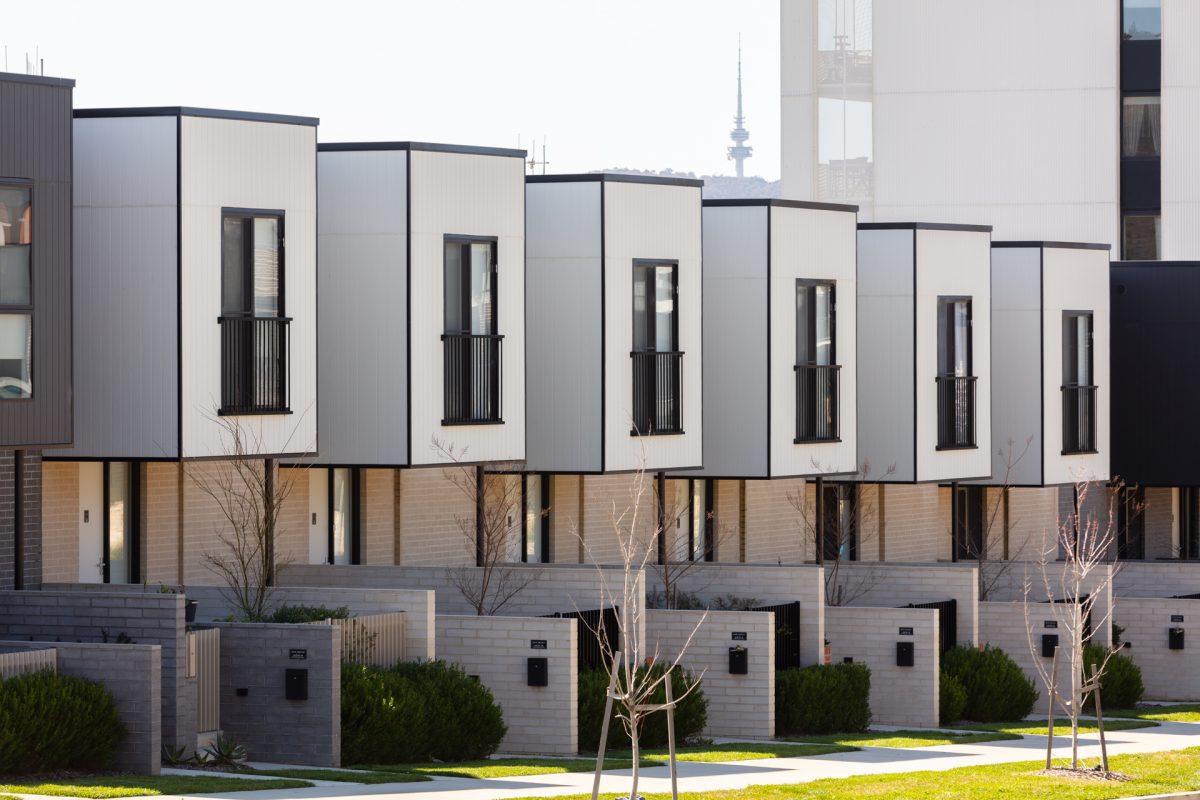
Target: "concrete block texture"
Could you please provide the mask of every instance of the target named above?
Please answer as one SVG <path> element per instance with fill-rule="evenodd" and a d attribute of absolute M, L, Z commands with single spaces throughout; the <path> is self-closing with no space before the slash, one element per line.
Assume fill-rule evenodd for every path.
<path fill-rule="evenodd" d="M 682 656 L 680 663 L 701 680 L 701 688 L 708 702 L 706 735 L 759 739 L 773 739 L 775 731 L 775 614 L 771 612 L 721 611 L 648 610 L 646 614 L 646 637 L 648 652 L 660 663 L 669 663 Z M 730 651 L 731 647 L 745 647 L 748 651 L 748 672 L 744 675 L 730 674 Z"/>
<path fill-rule="evenodd" d="M 157 645 L 137 644 L 107 644 L 64 642 L 18 642 L 0 641 L 0 653 L 43 649 L 49 646 L 57 651 L 57 672 L 102 682 L 113 696 L 119 714 L 127 729 L 127 736 L 118 749 L 115 768 L 127 772 L 155 775 L 160 774 L 162 741 L 161 734 L 161 647 Z"/>
<path fill-rule="evenodd" d="M 1113 580 L 1114 593 L 1120 598 L 1127 597 L 1171 597 L 1177 595 L 1200 594 L 1200 562 L 1187 561 L 1175 562 L 1123 562 L 1116 568 Z"/>
<path fill-rule="evenodd" d="M 848 657 L 871 668 L 870 703 L 873 723 L 917 727 L 937 727 L 939 722 L 940 650 L 937 612 L 932 609 L 906 609 L 859 607 L 827 607 L 826 612 L 826 634 L 831 644 L 834 664 Z M 897 644 L 902 642 L 914 644 L 914 667 L 897 667 Z"/>
<path fill-rule="evenodd" d="M 1121 653 L 1132 658 L 1141 669 L 1146 700 L 1191 701 L 1200 698 L 1200 600 L 1122 597 L 1118 599 L 1115 609 L 1115 621 L 1124 628 L 1121 639 L 1131 645 Z M 1183 649 L 1169 649 L 1169 633 L 1171 629 L 1183 629 Z"/>
<path fill-rule="evenodd" d="M 1042 604 L 1051 597 L 1061 602 L 1066 590 L 1064 575 L 1069 568 L 1063 561 L 1044 564 L 1014 562 L 1010 563 L 990 562 L 983 566 L 993 584 L 989 598 L 998 603 L 1009 602 L 1023 603 L 1026 599 L 1025 586 L 1029 587 L 1028 599 L 1034 604 Z M 1094 569 L 1082 586 L 1082 593 L 1096 597 L 1091 610 L 1094 624 L 1093 640 L 1105 645 L 1111 641 L 1111 622 L 1114 603 L 1114 578 L 1124 566 L 1103 565 Z M 986 641 L 986 634 L 981 603 L 980 620 L 981 641 Z M 1039 618 L 1047 615 L 1042 611 L 1034 611 L 1033 616 Z"/>
<path fill-rule="evenodd" d="M 333 626 L 320 624 L 283 625 L 254 623 L 216 623 L 221 631 L 221 665 L 220 718 L 223 731 L 245 747 L 251 760 L 317 766 L 341 766 L 341 632 Z M 288 670 L 302 670 L 308 699 L 287 699 Z"/>
<path fill-rule="evenodd" d="M 836 565 L 825 565 L 826 580 L 841 588 L 842 606 L 895 606 L 956 600 L 957 640 L 960 644 L 978 641 L 978 601 L 979 591 L 978 568 L 974 563 L 913 564 L 842 562 Z"/>
<path fill-rule="evenodd" d="M 500 747 L 502 752 L 572 754 L 578 753 L 578 629 L 576 620 L 570 619 L 438 615 L 436 619 L 439 656 L 445 660 L 458 664 L 488 687 L 503 710 L 508 731 Z M 528 658 L 547 658 L 548 685 L 543 687 L 527 686 Z"/>

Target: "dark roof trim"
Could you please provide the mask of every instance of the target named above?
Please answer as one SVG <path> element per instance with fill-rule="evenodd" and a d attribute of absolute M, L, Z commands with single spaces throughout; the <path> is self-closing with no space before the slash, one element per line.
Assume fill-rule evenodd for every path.
<path fill-rule="evenodd" d="M 616 173 L 583 173 L 579 174 L 526 175 L 526 183 L 596 182 L 611 182 L 654 184 L 702 188 L 704 184 L 703 180 L 647 175 L 631 175 Z"/>
<path fill-rule="evenodd" d="M 528 154 L 526 150 L 493 147 L 405 141 L 396 141 L 392 142 L 354 142 L 318 143 L 318 152 L 396 151 L 418 151 L 452 153 L 519 158 L 524 159 Z"/>
<path fill-rule="evenodd" d="M 13 73 L 0 71 L 0 82 L 5 82 L 24 83 L 71 88 L 75 86 L 75 80 L 71 79 L 22 74 L 23 73 Z"/>
<path fill-rule="evenodd" d="M 1103 250 L 1107 251 L 1111 250 L 1111 244 L 1072 242 L 1046 241 L 1029 240 L 1031 241 L 992 241 L 992 248 L 1039 248 L 1072 249 Z"/>
<path fill-rule="evenodd" d="M 1119 267 L 1138 268 L 1139 269 L 1160 267 L 1185 268 L 1200 268 L 1200 261 L 1173 260 L 1169 261 L 1141 260 L 1124 260 L 1120 261 L 1112 261 L 1110 266 L 1115 267 Z"/>
<path fill-rule="evenodd" d="M 744 199 L 707 199 L 703 201 L 703 207 L 752 207 L 757 206 L 795 208 L 815 210 L 826 210 L 853 213 L 857 213 L 859 209 L 857 205 L 778 199 L 780 198 L 746 198 Z"/>
<path fill-rule="evenodd" d="M 988 225 L 957 224 L 947 223 L 917 222 L 861 222 L 857 225 L 859 230 L 885 230 L 892 229 L 915 230 L 960 231 L 992 233 L 992 226 Z"/>
<path fill-rule="evenodd" d="M 161 116 L 176 117 L 187 116 L 310 126 L 318 126 L 319 118 L 265 113 L 179 106 L 169 107 L 141 107 L 76 109 L 74 113 L 74 118 L 157 117 Z"/>

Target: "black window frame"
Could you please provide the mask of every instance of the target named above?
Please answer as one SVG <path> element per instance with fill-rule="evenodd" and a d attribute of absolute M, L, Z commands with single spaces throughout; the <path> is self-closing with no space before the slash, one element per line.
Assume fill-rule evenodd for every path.
<path fill-rule="evenodd" d="M 1145 560 L 1145 494 L 1143 486 L 1121 486 L 1116 488 L 1117 494 L 1116 503 L 1117 507 L 1116 561 L 1138 561 Z"/>
<path fill-rule="evenodd" d="M 267 319 L 286 319 L 286 212 L 281 209 L 262 209 L 235 207 L 221 207 L 221 279 L 222 317 L 260 318 Z M 254 308 L 254 279 L 253 256 L 254 247 L 253 222 L 257 219 L 276 219 L 278 224 L 278 305 L 275 315 L 256 315 Z M 243 236 L 242 261 L 242 295 L 250 307 L 228 313 L 224 307 L 226 270 L 224 262 L 225 244 L 225 223 L 226 219 L 240 219 L 250 231 L 250 236 Z"/>
<path fill-rule="evenodd" d="M 358 565 L 362 564 L 361 553 L 361 522 L 362 514 L 361 491 L 361 470 L 353 467 L 328 467 L 327 472 L 327 564 L 332 565 L 336 564 L 335 557 L 334 498 L 335 473 L 339 468 L 348 470 L 351 487 L 351 505 L 353 509 L 353 516 L 349 533 L 350 565 Z"/>
<path fill-rule="evenodd" d="M 937 344 L 938 358 L 937 373 L 939 377 L 976 377 L 974 373 L 973 296 L 963 295 L 938 295 L 937 300 L 938 313 L 937 336 L 938 340 Z M 953 371 L 947 372 L 942 369 L 941 359 L 943 355 L 947 356 L 949 362 L 953 365 L 957 351 L 955 347 L 953 307 L 961 302 L 966 302 L 967 317 L 966 372 L 965 376 L 959 376 Z M 949 333 L 945 342 L 941 340 L 942 329 L 941 317 L 944 310 L 950 314 L 945 330 Z"/>
<path fill-rule="evenodd" d="M 631 289 L 631 297 L 632 351 L 647 353 L 680 353 L 679 326 L 680 311 L 678 286 L 679 272 L 679 260 L 661 259 L 640 259 L 633 259 L 633 283 Z M 653 279 L 656 271 L 659 267 L 670 267 L 673 306 L 671 317 L 673 350 L 661 351 L 657 349 L 657 313 L 654 307 L 654 289 L 656 285 Z M 637 330 L 636 289 L 639 279 L 639 270 L 649 271 L 651 278 L 647 285 L 648 289 L 646 308 L 644 312 L 646 319 L 646 341 L 652 344 L 640 347 L 636 345 Z"/>
<path fill-rule="evenodd" d="M 443 334 L 457 336 L 467 335 L 500 336 L 498 294 L 498 236 L 492 236 L 461 234 L 444 234 L 443 239 L 442 256 Z M 490 296 L 492 313 L 490 333 L 473 334 L 469 328 L 470 312 L 470 258 L 460 258 L 460 267 L 459 284 L 462 289 L 460 293 L 460 318 L 467 321 L 467 329 L 452 330 L 449 326 L 446 311 L 449 297 L 447 277 L 448 266 L 445 255 L 446 247 L 453 244 L 463 246 L 469 254 L 470 244 L 490 244 L 491 248 L 490 286 L 488 292 Z"/>
<path fill-rule="evenodd" d="M 680 340 L 679 263 L 677 259 L 633 258 L 630 301 L 633 420 L 630 436 L 683 435 L 682 392 L 682 344 Z M 655 305 L 656 289 L 656 271 L 663 267 L 670 267 L 672 305 L 671 320 L 671 337 L 674 349 L 660 350 L 657 345 L 658 315 Z M 638 284 L 645 286 L 647 291 L 645 308 L 641 313 L 644 318 L 645 342 L 639 346 L 637 340 L 639 313 L 636 308 Z M 660 429 L 653 424 L 661 418 L 667 421 Z M 660 398 L 660 389 L 667 390 Z"/>
<path fill-rule="evenodd" d="M 0 304 L 0 316 L 11 315 L 25 315 L 28 319 L 28 375 L 29 391 L 28 395 L 16 397 L 6 397 L 0 394 L 0 401 L 7 403 L 30 402 L 35 398 L 35 377 L 34 340 L 36 281 L 35 259 L 37 240 L 37 222 L 39 215 L 35 213 L 35 189 L 33 181 L 28 178 L 0 177 L 0 189 L 17 189 L 27 192 L 30 212 L 30 243 L 22 246 L 28 246 L 29 292 L 29 302 L 25 304 Z"/>
<path fill-rule="evenodd" d="M 547 473 L 522 473 L 521 480 L 520 559 L 522 563 L 552 563 L 551 547 L 551 528 L 552 522 L 550 497 L 551 485 L 551 476 Z M 539 512 L 541 520 L 540 532 L 541 560 L 530 562 L 528 552 L 529 542 L 527 538 L 528 532 L 526 525 L 529 511 L 528 504 L 528 487 L 527 480 L 537 478 L 540 482 L 541 505 Z"/>
<path fill-rule="evenodd" d="M 818 279 L 796 278 L 797 296 L 802 289 L 807 293 L 808 309 L 815 309 L 816 289 L 823 286 L 828 287 L 830 296 L 830 355 L 829 366 L 837 366 L 837 281 L 829 279 Z M 817 314 L 810 314 L 807 326 L 811 353 L 802 355 L 799 351 L 798 340 L 796 350 L 796 366 L 821 366 L 816 359 L 816 330 Z M 798 308 L 796 314 L 797 340 L 800 324 Z"/>
<path fill-rule="evenodd" d="M 976 401 L 977 377 L 974 372 L 974 297 L 969 295 L 938 295 L 936 301 L 935 332 L 936 347 L 935 384 L 937 451 L 978 449 Z M 955 309 L 961 302 L 966 308 L 965 374 L 959 376 L 955 369 L 958 359 L 957 338 L 955 334 Z M 945 418 L 944 412 L 953 414 L 953 418 Z"/>
<path fill-rule="evenodd" d="M 444 234 L 442 238 L 442 270 L 443 414 L 441 426 L 503 425 L 502 347 L 504 336 L 500 333 L 498 237 L 490 235 Z M 471 329 L 471 269 L 470 248 L 478 244 L 490 245 L 490 267 L 487 290 L 491 312 L 488 332 L 474 333 Z M 449 287 L 450 264 L 446 253 L 451 246 L 460 246 L 457 302 L 460 326 L 451 328 L 448 312 L 453 297 Z"/>
<path fill-rule="evenodd" d="M 715 480 L 707 478 L 692 478 L 687 481 L 688 501 L 688 561 L 700 563 L 712 563 L 716 558 L 715 526 Z M 704 523 L 703 530 L 703 559 L 696 560 L 696 552 L 695 529 L 696 531 L 695 485 L 698 481 L 705 484 L 704 508 L 700 512 L 703 516 Z"/>
<path fill-rule="evenodd" d="M 952 494 L 952 561 L 978 561 L 987 558 L 987 505 L 986 486 L 971 484 L 956 484 L 951 486 Z"/>
<path fill-rule="evenodd" d="M 1179 560 L 1200 560 L 1200 487 L 1194 486 L 1179 487 L 1179 537 L 1176 555 Z"/>
<path fill-rule="evenodd" d="M 1070 309 L 1062 311 L 1062 379 L 1061 388 L 1064 398 L 1062 414 L 1063 438 L 1062 455 L 1075 455 L 1096 453 L 1098 445 L 1097 438 L 1097 388 L 1095 372 L 1094 333 L 1094 310 L 1075 310 Z M 1069 342 L 1079 343 L 1075 336 L 1079 329 L 1072 322 L 1082 319 L 1087 321 L 1087 367 L 1088 383 L 1079 383 L 1079 365 L 1077 361 L 1074 375 L 1068 375 L 1068 353 L 1072 350 L 1068 346 Z M 1069 417 L 1071 413 L 1080 414 L 1080 408 L 1088 408 L 1090 413 L 1088 441 L 1080 443 L 1082 447 L 1068 446 L 1068 435 L 1072 428 L 1079 429 L 1079 419 L 1073 424 Z"/>
<path fill-rule="evenodd" d="M 141 519 L 142 515 L 141 502 L 141 463 L 137 461 L 103 461 L 102 475 L 103 494 L 102 521 L 102 583 L 111 585 L 110 557 L 109 559 L 111 536 L 110 503 L 111 499 L 110 484 L 110 472 L 112 463 L 125 463 L 129 465 L 130 507 L 130 520 L 127 562 L 129 566 L 128 582 L 119 585 L 129 585 L 142 583 L 141 554 Z"/>
<path fill-rule="evenodd" d="M 855 562 L 859 560 L 860 493 L 858 484 L 851 482 L 823 482 L 814 490 L 823 492 L 819 505 L 819 512 L 825 516 L 820 526 L 821 535 L 819 544 L 820 550 L 818 563 Z M 839 512 L 839 505 L 843 500 L 851 506 L 850 511 L 851 519 L 848 530 L 842 530 L 843 517 Z M 846 545 L 846 554 L 844 558 L 840 553 L 843 541 Z"/>

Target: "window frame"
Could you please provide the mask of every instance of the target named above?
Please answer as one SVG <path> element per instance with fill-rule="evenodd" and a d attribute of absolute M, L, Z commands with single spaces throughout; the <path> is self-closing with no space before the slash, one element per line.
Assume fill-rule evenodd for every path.
<path fill-rule="evenodd" d="M 441 255 L 443 263 L 442 276 L 442 293 L 443 335 L 460 336 L 500 336 L 498 293 L 498 236 L 492 236 L 461 234 L 444 234 Z M 464 289 L 459 296 L 462 319 L 469 321 L 467 330 L 450 330 L 446 316 L 447 304 L 450 294 L 448 290 L 446 249 L 450 244 L 467 245 L 484 243 L 491 246 L 490 294 L 492 313 L 492 332 L 483 334 L 474 334 L 469 330 L 470 310 L 470 260 L 460 260 L 460 286 Z"/>
<path fill-rule="evenodd" d="M 1138 561 L 1145 560 L 1145 497 L 1144 488 L 1140 486 L 1122 486 L 1117 487 L 1117 526 L 1114 559 L 1118 561 Z M 1136 555 L 1130 553 L 1131 548 Z"/>
<path fill-rule="evenodd" d="M 679 337 L 680 319 L 679 288 L 679 260 L 663 259 L 650 259 L 634 258 L 632 264 L 633 268 L 631 288 L 631 352 L 646 353 L 681 353 L 682 349 Z M 671 317 L 673 350 L 658 350 L 657 345 L 657 313 L 654 309 L 652 296 L 647 295 L 646 322 L 646 340 L 654 344 L 640 348 L 636 346 L 637 328 L 636 292 L 639 276 L 639 270 L 649 270 L 653 278 L 658 267 L 670 267 L 673 306 Z M 648 285 L 652 289 L 657 285 L 652 279 Z"/>
<path fill-rule="evenodd" d="M 817 545 L 820 549 L 818 563 L 858 562 L 859 547 L 860 497 L 858 484 L 851 482 L 822 482 L 820 489 L 824 494 L 820 499 L 820 509 L 825 518 L 821 525 L 822 536 Z M 838 513 L 831 517 L 829 512 L 831 499 L 835 507 L 844 498 L 850 506 L 851 520 L 848 531 L 841 531 L 842 515 Z M 842 558 L 839 547 L 845 534 L 846 556 Z M 835 530 L 831 532 L 828 527 L 831 519 L 836 523 Z M 831 543 L 835 546 L 831 551 L 829 547 Z"/>
<path fill-rule="evenodd" d="M 1178 493 L 1178 502 L 1179 536 L 1176 551 L 1176 558 L 1184 561 L 1193 561 L 1200 560 L 1200 487 L 1194 486 L 1181 486 Z"/>
<path fill-rule="evenodd" d="M 688 499 L 688 560 L 697 563 L 710 563 L 715 561 L 716 550 L 715 531 L 715 480 L 708 478 L 690 478 L 687 483 Z M 696 559 L 697 550 L 695 538 L 696 529 L 695 486 L 697 482 L 703 482 L 705 493 L 703 515 L 703 558 Z"/>
<path fill-rule="evenodd" d="M 837 366 L 837 281 L 832 279 L 819 279 L 797 278 L 795 283 L 797 294 L 804 288 L 807 294 L 808 307 L 815 311 L 816 289 L 823 286 L 828 287 L 830 299 L 829 321 L 830 329 L 830 359 L 828 365 L 819 364 L 816 359 L 817 346 L 816 326 L 818 316 L 812 312 L 806 326 L 812 353 L 811 357 L 802 358 L 799 349 L 799 331 L 800 327 L 799 308 L 796 308 L 796 366 Z"/>
<path fill-rule="evenodd" d="M 551 563 L 551 505 L 550 501 L 551 477 L 549 473 L 521 473 L 520 561 L 524 563 Z M 541 522 L 540 528 L 541 548 L 541 561 L 530 561 L 528 549 L 529 545 L 526 522 L 528 518 L 528 486 L 527 481 L 532 478 L 540 480 L 541 507 L 539 511 Z"/>
<path fill-rule="evenodd" d="M 8 403 L 19 402 L 29 402 L 35 399 L 35 380 L 34 337 L 36 284 L 35 277 L 35 258 L 37 242 L 37 221 L 40 217 L 32 212 L 35 210 L 35 191 L 34 182 L 30 179 L 4 176 L 0 176 L 0 189 L 19 189 L 28 193 L 28 206 L 30 210 L 30 243 L 28 244 L 29 300 L 28 304 L 0 304 L 0 316 L 24 316 L 28 318 L 28 363 L 27 367 L 29 388 L 28 395 L 16 397 L 5 397 L 0 394 L 0 402 Z"/>
<path fill-rule="evenodd" d="M 1065 309 L 1062 313 L 1064 339 L 1063 346 L 1063 354 L 1066 355 L 1066 335 L 1069 320 L 1087 319 L 1087 355 L 1088 359 L 1087 370 L 1090 382 L 1085 384 L 1078 381 L 1078 370 L 1074 376 L 1075 381 L 1067 381 L 1066 362 L 1063 363 L 1062 378 L 1062 386 L 1075 388 L 1096 387 L 1094 343 L 1094 310 L 1078 309 Z"/>
<path fill-rule="evenodd" d="M 987 499 L 986 486 L 971 484 L 956 484 L 951 486 L 952 496 L 952 562 L 977 561 L 987 558 L 988 545 L 986 532 L 987 516 Z M 964 546 L 968 539 L 978 540 L 978 553 L 972 553 L 969 548 Z M 976 522 L 977 530 L 972 531 L 971 522 Z M 976 546 L 976 541 L 971 541 L 972 546 Z"/>
<path fill-rule="evenodd" d="M 244 318 L 287 319 L 286 306 L 286 212 L 282 209 L 265 209 L 234 207 L 221 207 L 221 240 L 220 244 L 221 264 L 221 279 L 222 317 Z M 226 313 L 224 308 L 225 286 L 224 282 L 226 275 L 224 260 L 225 248 L 225 221 L 230 218 L 251 222 L 250 228 L 252 233 L 254 219 L 276 219 L 278 224 L 278 300 L 276 314 L 259 317 L 254 313 L 254 281 L 253 258 L 254 240 L 252 235 L 243 242 L 242 255 L 242 286 L 243 298 L 249 301 L 250 309 L 235 313 Z"/>
<path fill-rule="evenodd" d="M 974 373 L 973 296 L 963 295 L 938 295 L 937 300 L 937 313 L 936 330 L 938 363 L 936 367 L 936 376 L 944 378 L 969 378 L 976 377 Z M 966 351 L 966 374 L 961 376 L 953 372 L 943 372 L 941 365 L 944 344 L 949 351 L 947 354 L 952 365 L 956 360 L 954 356 L 958 353 L 955 344 L 953 317 L 948 320 L 947 325 L 948 338 L 946 342 L 941 341 L 941 317 L 944 309 L 952 309 L 959 303 L 966 303 L 967 332 Z"/>
<path fill-rule="evenodd" d="M 102 474 L 103 495 L 102 528 L 102 583 L 111 584 L 111 564 L 110 553 L 111 531 L 110 508 L 111 497 L 110 484 L 110 472 L 112 463 L 125 463 L 129 465 L 129 502 L 131 509 L 126 561 L 128 565 L 128 582 L 113 585 L 130 585 L 142 582 L 141 568 L 141 470 L 139 461 L 105 461 L 103 463 Z"/>
<path fill-rule="evenodd" d="M 1162 245 L 1162 214 L 1161 209 L 1122 209 L 1120 218 L 1121 230 L 1121 254 L 1123 260 L 1134 261 L 1153 261 L 1161 259 Z M 1155 251 L 1150 258 L 1131 256 L 1128 251 L 1129 240 L 1127 224 L 1132 219 L 1147 219 L 1154 220 L 1154 241 Z"/>
<path fill-rule="evenodd" d="M 350 501 L 353 511 L 349 536 L 349 550 L 350 560 L 348 565 L 361 565 L 361 520 L 362 514 L 360 469 L 351 467 L 335 467 L 331 466 L 326 469 L 327 475 L 327 565 L 337 565 L 335 550 L 335 473 L 340 469 L 345 469 L 349 477 L 351 489 Z"/>

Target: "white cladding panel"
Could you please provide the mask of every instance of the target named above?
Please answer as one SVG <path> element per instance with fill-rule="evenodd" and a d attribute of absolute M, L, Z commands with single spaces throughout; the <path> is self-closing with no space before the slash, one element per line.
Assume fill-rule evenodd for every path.
<path fill-rule="evenodd" d="M 74 243 L 73 247 L 75 447 L 57 451 L 55 455 L 113 459 L 174 457 L 178 455 L 177 308 L 176 118 L 168 117 L 75 119 L 74 124 Z"/>
<path fill-rule="evenodd" d="M 780 0 L 781 34 L 780 62 L 782 153 L 781 169 L 782 197 L 789 199 L 808 200 L 815 198 L 815 175 L 818 153 L 816 102 L 814 83 L 816 12 L 816 0 Z"/>
<path fill-rule="evenodd" d="M 606 471 L 624 471 L 645 468 L 652 471 L 702 466 L 702 230 L 701 191 L 700 187 L 620 182 L 606 182 L 604 193 L 605 299 L 605 436 Z M 682 434 L 631 437 L 632 409 L 632 303 L 633 263 L 636 258 L 678 261 L 678 305 L 679 347 L 683 353 L 681 369 Z"/>
<path fill-rule="evenodd" d="M 914 446 L 914 231 L 901 229 L 861 230 L 857 233 L 858 286 L 857 311 L 857 416 L 858 458 L 867 471 L 865 478 L 911 481 L 915 479 Z"/>
<path fill-rule="evenodd" d="M 593 472 L 602 469 L 602 364 L 604 323 L 602 319 L 601 202 L 603 183 L 593 182 L 529 183 L 526 187 L 526 306 L 527 357 L 527 468 L 531 471 Z"/>
<path fill-rule="evenodd" d="M 417 465 L 447 463 L 449 457 L 432 446 L 435 439 L 445 448 L 453 448 L 456 458 L 467 461 L 513 461 L 525 458 L 525 223 L 524 162 L 519 158 L 413 150 L 410 155 L 411 249 L 410 282 L 412 406 L 411 419 L 412 464 Z M 446 235 L 497 237 L 497 332 L 502 336 L 501 401 L 503 424 L 444 426 L 444 351 L 441 337 L 444 331 L 444 240 Z"/>
<path fill-rule="evenodd" d="M 731 477 L 769 477 L 768 450 L 768 331 L 767 296 L 769 208 L 765 206 L 709 207 L 703 208 L 704 284 L 703 320 L 704 332 L 704 449 L 703 468 L 696 475 Z"/>
<path fill-rule="evenodd" d="M 990 268 L 991 238 L 988 232 L 920 229 L 916 231 L 916 385 L 917 419 L 916 457 L 918 482 L 944 481 L 988 477 L 991 472 L 991 319 Z M 966 296 L 971 298 L 972 373 L 975 377 L 975 448 L 938 450 L 936 377 L 938 364 L 937 331 L 937 308 L 939 296 Z"/>
<path fill-rule="evenodd" d="M 770 289 L 770 352 L 771 477 L 855 473 L 857 469 L 857 349 L 856 214 L 842 211 L 778 207 L 771 208 Z M 795 368 L 797 361 L 796 279 L 834 280 L 835 284 L 835 359 L 840 368 L 838 411 L 840 438 L 839 442 L 796 444 L 797 403 Z"/>
<path fill-rule="evenodd" d="M 318 308 L 320 320 L 318 346 L 320 452 L 317 464 L 396 465 L 408 463 L 407 401 L 407 151 L 381 151 L 325 152 L 318 153 Z"/>
<path fill-rule="evenodd" d="M 1200 87 L 1200 4 L 1192 0 L 1162 0 L 1162 62 L 1161 85 L 1161 165 L 1162 259 L 1192 260 L 1200 258 L 1200 178 Z"/>
<path fill-rule="evenodd" d="M 283 210 L 286 247 L 283 266 L 284 314 L 291 317 L 289 381 L 292 414 L 236 417 L 256 452 L 263 454 L 309 453 L 317 450 L 316 241 L 316 126 L 196 117 L 181 118 L 182 248 L 181 322 L 183 457 L 207 457 L 225 454 L 230 446 L 225 428 L 215 417 L 221 393 L 221 349 L 220 344 L 222 207 Z"/>
<path fill-rule="evenodd" d="M 1041 485 L 1043 480 L 1043 414 L 1042 287 L 1042 248 L 1036 247 L 992 248 L 992 438 L 995 445 L 992 449 L 991 483 L 1024 486 Z"/>
<path fill-rule="evenodd" d="M 1106 481 L 1110 476 L 1110 392 L 1111 388 L 1109 340 L 1110 318 L 1109 251 L 1089 249 L 1045 248 L 1043 256 L 1044 305 L 1043 312 L 1045 382 L 1044 387 L 1045 431 L 1045 484 L 1066 484 L 1084 480 Z M 1066 310 L 1093 311 L 1093 382 L 1097 387 L 1096 410 L 1097 452 L 1093 454 L 1063 455 L 1062 347 L 1063 314 Z"/>

